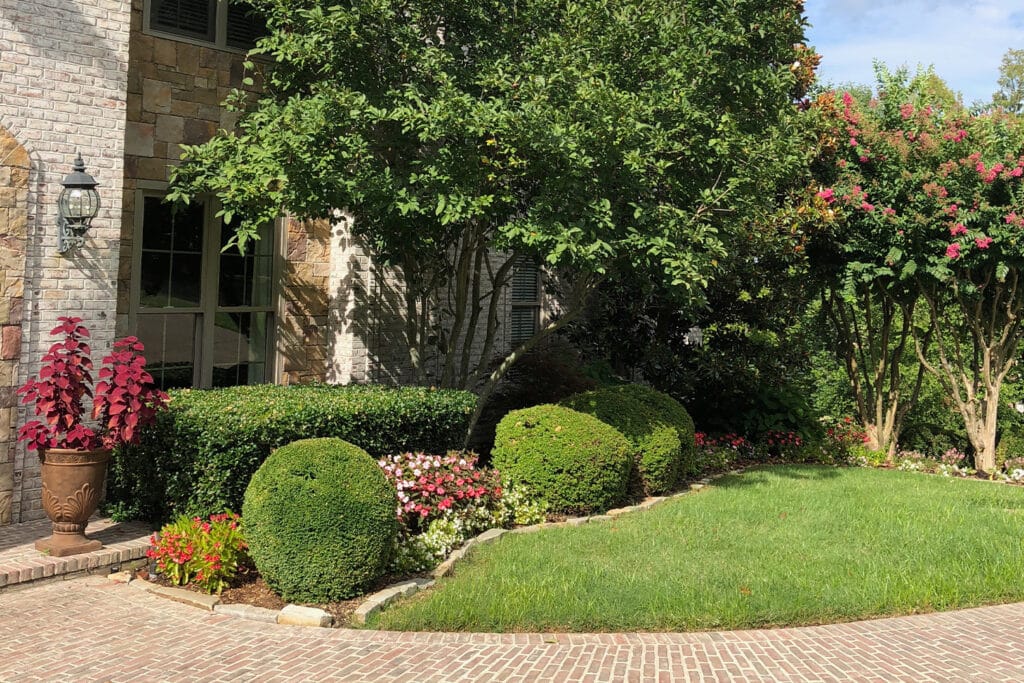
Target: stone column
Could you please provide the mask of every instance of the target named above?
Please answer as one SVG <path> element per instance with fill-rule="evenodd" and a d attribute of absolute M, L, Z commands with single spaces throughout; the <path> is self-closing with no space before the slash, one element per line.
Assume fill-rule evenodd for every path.
<path fill-rule="evenodd" d="M 16 450 L 17 397 L 16 393 L 21 345 L 24 301 L 25 255 L 30 160 L 26 151 L 6 129 L 0 127 L 0 525 L 10 524 L 12 519 L 12 502 L 14 486 L 14 466 Z"/>

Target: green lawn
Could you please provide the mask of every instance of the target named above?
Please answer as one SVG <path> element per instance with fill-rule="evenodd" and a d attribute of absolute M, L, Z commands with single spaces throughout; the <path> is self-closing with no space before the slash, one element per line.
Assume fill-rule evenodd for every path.
<path fill-rule="evenodd" d="M 789 466 L 762 469 L 720 479 L 711 488 L 614 521 L 506 537 L 476 550 L 456 568 L 455 576 L 439 581 L 435 588 L 383 612 L 375 625 L 382 629 L 460 631 L 552 631 L 706 630 L 822 623 L 1024 600 L 1024 488 L 895 471 Z"/>

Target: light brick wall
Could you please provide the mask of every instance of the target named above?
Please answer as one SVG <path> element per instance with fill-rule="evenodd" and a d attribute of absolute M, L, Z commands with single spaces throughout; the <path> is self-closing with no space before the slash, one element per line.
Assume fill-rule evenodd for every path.
<path fill-rule="evenodd" d="M 128 0 L 0 0 L 0 123 L 28 153 L 30 172 L 28 181 L 23 312 L 18 383 L 39 371 L 39 360 L 51 343 L 49 333 L 59 315 L 81 316 L 93 334 L 93 353 L 97 360 L 109 350 L 114 336 L 114 315 L 121 207 L 130 8 Z M 81 152 L 89 171 L 100 184 L 101 208 L 83 248 L 64 257 L 57 255 L 56 201 L 63 176 L 70 172 L 76 152 Z M 18 448 L 14 457 L 12 520 L 16 522 L 42 518 L 37 457 Z M 25 409 L 18 410 L 18 422 L 25 420 Z"/>
<path fill-rule="evenodd" d="M 407 345 L 405 292 L 400 270 L 375 263 L 363 242 L 351 233 L 351 217 L 345 217 L 333 227 L 330 248 L 328 362 L 327 381 L 344 384 L 366 382 L 386 384 L 408 384 L 416 381 Z M 510 349 L 511 343 L 508 334 L 511 312 L 507 289 L 499 293 L 499 323 L 491 353 L 492 358 L 503 357 Z M 486 329 L 486 310 L 481 313 L 471 351 L 472 364 L 478 362 L 483 351 Z M 422 359 L 427 384 L 439 382 L 443 367 L 441 359 L 434 354 Z M 507 257 L 496 252 L 490 259 L 495 271 Z"/>

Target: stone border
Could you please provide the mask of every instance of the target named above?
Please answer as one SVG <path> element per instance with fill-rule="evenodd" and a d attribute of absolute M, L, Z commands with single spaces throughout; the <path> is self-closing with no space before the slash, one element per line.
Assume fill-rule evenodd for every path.
<path fill-rule="evenodd" d="M 333 616 L 322 609 L 290 604 L 279 610 L 275 610 L 243 604 L 221 604 L 219 596 L 200 593 L 183 588 L 161 586 L 144 579 L 135 578 L 131 572 L 111 573 L 108 578 L 116 583 L 125 583 L 147 593 L 219 614 L 261 622 L 295 626 L 323 627 L 328 628 L 333 626 Z"/>
<path fill-rule="evenodd" d="M 365 626 L 369 618 L 401 599 L 409 597 L 434 585 L 436 580 L 452 574 L 456 563 L 466 557 L 471 548 L 491 543 L 506 534 L 522 534 L 538 532 L 545 529 L 580 526 L 587 523 L 609 521 L 626 514 L 648 510 L 668 500 L 675 499 L 703 489 L 716 479 L 726 476 L 743 474 L 744 469 L 737 469 L 708 476 L 690 484 L 688 488 L 667 496 L 650 497 L 638 504 L 610 510 L 603 514 L 571 518 L 558 522 L 546 522 L 512 529 L 492 528 L 468 540 L 451 554 L 431 572 L 432 580 L 416 579 L 391 585 L 369 596 L 355 611 L 352 619 L 354 624 Z"/>
<path fill-rule="evenodd" d="M 581 525 L 585 523 L 607 521 L 632 512 L 648 510 L 667 500 L 678 498 L 706 487 L 713 480 L 724 476 L 741 474 L 744 470 L 739 469 L 706 477 L 689 485 L 688 489 L 669 495 L 649 498 L 636 505 L 610 510 L 604 514 L 572 518 L 559 522 L 546 522 L 510 530 L 499 528 L 489 529 L 469 540 L 453 552 L 431 572 L 432 579 L 417 578 L 394 584 L 368 596 L 352 614 L 353 624 L 364 625 L 371 616 L 397 601 L 432 587 L 436 579 L 449 575 L 453 570 L 455 563 L 464 558 L 472 548 L 491 543 L 506 534 L 532 533 L 546 529 Z M 120 571 L 109 574 L 107 578 L 113 582 L 126 584 L 150 594 L 218 614 L 260 622 L 287 625 L 331 628 L 334 624 L 333 616 L 323 609 L 290 604 L 278 611 L 239 603 L 222 604 L 219 596 L 200 593 L 183 588 L 162 586 L 144 579 L 136 578 L 133 571 Z"/>

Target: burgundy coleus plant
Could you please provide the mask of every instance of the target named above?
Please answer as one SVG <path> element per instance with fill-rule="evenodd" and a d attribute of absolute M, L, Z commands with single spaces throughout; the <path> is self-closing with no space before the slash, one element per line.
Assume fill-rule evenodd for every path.
<path fill-rule="evenodd" d="M 51 448 L 85 449 L 110 448 L 138 441 L 139 428 L 154 421 L 157 410 L 166 406 L 169 396 L 154 385 L 152 376 L 145 370 L 144 347 L 135 336 L 115 341 L 112 353 L 104 358 L 94 393 L 88 330 L 77 317 L 62 317 L 50 334 L 63 336 L 63 341 L 55 342 L 43 357 L 38 379 L 29 379 L 17 392 L 23 395 L 23 404 L 35 403 L 35 416 L 43 418 L 28 422 L 19 429 L 18 439 L 27 442 L 27 448 L 41 451 Z M 84 409 L 83 400 L 86 395 L 93 398 L 92 418 L 97 423 L 95 428 L 83 423 Z"/>

